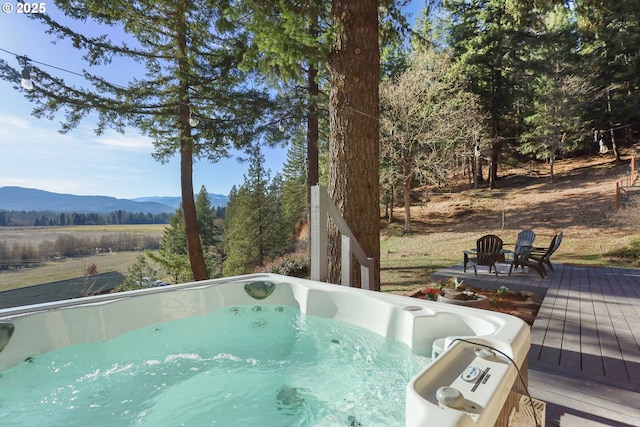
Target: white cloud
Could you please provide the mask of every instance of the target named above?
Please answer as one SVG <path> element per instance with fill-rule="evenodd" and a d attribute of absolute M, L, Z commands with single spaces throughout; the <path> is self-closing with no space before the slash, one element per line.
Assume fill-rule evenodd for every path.
<path fill-rule="evenodd" d="M 24 129 L 30 129 L 30 124 L 29 120 L 23 117 L 3 114 L 0 114 L 0 125 L 2 128 L 9 127 Z"/>
<path fill-rule="evenodd" d="M 4 178 L 0 177 L 0 187 L 13 186 L 36 189 L 58 193 L 67 194 L 91 195 L 91 194 L 84 181 L 72 180 L 31 179 L 17 178 Z"/>
<path fill-rule="evenodd" d="M 151 152 L 153 149 L 153 143 L 151 139 L 142 135 L 121 134 L 113 131 L 110 131 L 101 136 L 97 136 L 92 140 L 96 143 L 110 147 L 128 150 L 143 151 Z"/>

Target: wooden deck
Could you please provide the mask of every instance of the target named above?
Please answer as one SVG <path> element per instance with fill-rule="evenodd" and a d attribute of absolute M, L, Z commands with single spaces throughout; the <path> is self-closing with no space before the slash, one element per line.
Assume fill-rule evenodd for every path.
<path fill-rule="evenodd" d="M 554 271 L 544 280 L 535 272 L 493 275 L 488 273 L 485 267 L 479 267 L 477 279 L 472 268 L 463 273 L 461 264 L 436 272 L 431 276 L 434 281 L 444 277 L 457 277 L 469 285 L 495 289 L 503 285 L 513 290 L 527 289 L 547 294 L 531 330 L 531 348 L 529 354 L 529 386 L 532 396 L 545 402 L 547 413 L 546 425 L 567 427 L 582 426 L 640 426 L 640 270 L 605 267 L 589 267 L 554 264 Z"/>

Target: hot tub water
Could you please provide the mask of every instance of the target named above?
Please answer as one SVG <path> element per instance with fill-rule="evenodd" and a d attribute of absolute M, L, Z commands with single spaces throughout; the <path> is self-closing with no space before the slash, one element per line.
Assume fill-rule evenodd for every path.
<path fill-rule="evenodd" d="M 320 317 L 303 314 L 293 306 L 266 305 L 224 307 L 206 315 L 171 321 L 132 331 L 107 341 L 65 347 L 32 358 L 0 374 L 0 426 L 49 425 L 81 426 L 146 425 L 154 426 L 205 425 L 274 425 L 305 426 L 348 425 L 359 426 L 404 424 L 406 383 L 431 361 L 427 358 L 413 354 L 408 346 L 353 325 Z"/>

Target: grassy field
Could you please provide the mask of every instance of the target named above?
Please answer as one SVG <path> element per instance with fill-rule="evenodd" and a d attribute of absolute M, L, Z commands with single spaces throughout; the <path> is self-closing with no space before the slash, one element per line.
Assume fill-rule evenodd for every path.
<path fill-rule="evenodd" d="M 95 264 L 99 273 L 111 271 L 117 271 L 124 274 L 134 263 L 140 252 L 123 251 L 73 258 L 65 258 L 55 261 L 47 261 L 37 266 L 5 271 L 0 271 L 0 291 L 33 285 L 69 279 L 83 276 L 88 265 Z M 76 237 L 99 238 L 106 235 L 130 234 L 161 237 L 166 225 L 162 224 L 154 224 L 150 225 L 79 226 L 59 227 L 0 227 L 0 239 L 5 242 L 11 247 L 15 244 L 21 245 L 28 244 L 38 246 L 48 241 L 53 241 L 62 234 L 71 234 Z"/>
<path fill-rule="evenodd" d="M 462 262 L 463 251 L 474 247 L 476 239 L 482 234 L 497 234 L 506 242 L 515 242 L 518 230 L 501 230 L 481 229 L 473 232 L 445 232 L 426 234 L 383 236 L 381 238 L 381 285 L 384 291 L 410 291 L 424 286 L 429 283 L 431 273 L 448 266 Z M 606 251 L 625 244 L 634 236 L 622 231 L 612 231 L 606 234 L 594 233 L 577 233 L 570 230 L 564 232 L 563 242 L 553 257 L 554 262 L 595 266 L 614 265 L 627 267 L 603 256 Z M 536 245 L 547 245 L 553 236 L 547 233 L 536 236 Z"/>
<path fill-rule="evenodd" d="M 6 242 L 10 247 L 14 244 L 23 244 L 28 243 L 35 246 L 47 241 L 54 241 L 58 235 L 69 234 L 79 237 L 99 238 L 104 235 L 116 235 L 122 233 L 144 235 L 154 235 L 161 236 L 166 226 L 165 224 L 137 224 L 133 225 L 98 225 L 54 227 L 0 227 L 0 240 Z"/>
<path fill-rule="evenodd" d="M 479 234 L 493 233 L 502 236 L 505 242 L 515 242 L 518 230 L 497 230 L 485 229 L 476 231 L 421 233 L 402 235 L 394 224 L 381 235 L 381 283 L 384 291 L 410 291 L 430 283 L 431 272 L 461 262 L 463 251 L 473 246 Z M 72 258 L 46 262 L 40 266 L 0 272 L 0 291 L 26 286 L 68 279 L 82 276 L 89 264 L 95 264 L 99 272 L 116 271 L 125 274 L 141 252 L 115 252 L 107 254 L 98 254 L 86 257 Z M 602 256 L 607 250 L 625 245 L 634 235 L 618 230 L 611 230 L 606 233 L 567 231 L 562 244 L 554 258 L 557 262 L 586 265 L 617 265 L 611 260 Z M 150 226 L 138 226 L 129 228 L 117 226 L 112 229 L 103 227 L 85 231 L 82 227 L 64 228 L 58 231 L 86 233 L 124 232 L 141 233 L 162 233 L 164 227 Z M 544 233 L 537 236 L 538 244 L 543 245 L 550 241 L 552 233 Z M 31 230 L 23 236 L 30 239 L 40 239 L 36 230 Z M 46 233 L 54 233 L 51 229 Z"/>
<path fill-rule="evenodd" d="M 133 265 L 137 256 L 142 252 L 113 252 L 115 253 L 93 255 L 93 256 L 74 258 L 67 258 L 57 261 L 53 261 L 47 262 L 40 266 L 0 272 L 0 291 L 69 279 L 84 276 L 87 266 L 93 263 L 97 266 L 99 274 L 110 271 L 117 271 L 123 274 Z"/>

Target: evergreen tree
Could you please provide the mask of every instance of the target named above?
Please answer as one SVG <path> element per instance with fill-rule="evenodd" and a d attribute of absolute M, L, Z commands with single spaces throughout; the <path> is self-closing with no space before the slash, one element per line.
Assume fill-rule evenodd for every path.
<path fill-rule="evenodd" d="M 267 248 L 266 255 L 266 259 L 261 262 L 262 265 L 266 260 L 271 260 L 285 253 L 294 236 L 295 225 L 286 219 L 283 202 L 284 186 L 284 180 L 282 174 L 277 174 L 271 181 L 268 187 L 268 192 L 266 202 L 267 218 L 269 218 L 265 232 L 265 244 Z"/>
<path fill-rule="evenodd" d="M 554 165 L 556 156 L 562 152 L 566 153 L 577 147 L 583 138 L 584 132 L 588 125 L 584 117 L 594 92 L 587 78 L 582 76 L 576 53 L 577 42 L 575 27 L 576 20 L 568 7 L 564 5 L 558 5 L 541 19 L 539 37 L 544 41 L 536 53 L 541 64 L 532 82 L 533 96 L 531 107 L 525 114 L 524 122 L 528 127 L 528 131 L 523 134 L 523 141 L 519 147 L 520 152 L 531 155 L 549 162 L 551 183 L 554 181 Z"/>
<path fill-rule="evenodd" d="M 168 225 L 163 232 L 163 238 L 158 252 L 147 254 L 151 259 L 157 263 L 171 276 L 175 283 L 193 280 L 193 275 L 189 267 L 188 248 L 182 209 L 178 208 L 174 215 L 170 216 Z M 209 277 L 220 275 L 220 266 L 223 256 L 221 248 L 221 232 L 215 222 L 215 212 L 205 187 L 203 186 L 196 199 L 197 216 L 199 221 L 200 239 L 204 245 L 204 254 L 205 264 Z"/>
<path fill-rule="evenodd" d="M 249 169 L 243 183 L 239 188 L 233 187 L 229 195 L 229 200 L 226 211 L 224 233 L 224 247 L 226 255 L 223 272 L 227 276 L 247 273 L 265 262 L 283 254 L 290 242 L 294 230 L 287 222 L 283 213 L 282 196 L 284 186 L 282 177 L 278 175 L 272 180 L 263 165 L 264 158 L 257 147 L 250 152 Z"/>
<path fill-rule="evenodd" d="M 224 219 L 225 217 L 226 211 L 226 207 L 224 206 L 218 206 L 217 208 L 216 206 L 215 213 L 216 217 L 220 219 Z"/>
<path fill-rule="evenodd" d="M 196 198 L 196 208 L 198 221 L 198 225 L 203 245 L 206 246 L 214 246 L 221 242 L 221 233 L 216 224 L 216 214 L 215 209 L 212 204 L 205 186 L 202 186 L 201 189 Z"/>
<path fill-rule="evenodd" d="M 246 273 L 250 266 L 258 265 L 258 258 L 252 232 L 257 229 L 254 217 L 255 212 L 249 207 L 249 194 L 248 189 L 243 186 L 239 188 L 232 188 L 229 197 L 225 219 L 224 234 L 224 249 L 226 255 L 223 270 L 224 276 L 231 276 Z"/>
<path fill-rule="evenodd" d="M 282 192 L 282 208 L 284 218 L 290 229 L 294 229 L 298 222 L 306 220 L 308 210 L 306 178 L 306 159 L 304 141 L 302 138 L 294 138 L 287 152 L 287 157 L 283 166 L 283 176 L 284 180 Z"/>
<path fill-rule="evenodd" d="M 136 261 L 129 269 L 122 284 L 115 289 L 118 291 L 125 291 L 150 287 L 156 286 L 157 273 L 144 254 L 140 254 L 136 259 Z"/>
<path fill-rule="evenodd" d="M 526 82 L 531 71 L 530 50 L 535 44 L 535 27 L 539 11 L 532 0 L 509 1 L 505 0 L 475 0 L 467 1 L 443 0 L 442 5 L 447 14 L 444 19 L 448 26 L 448 43 L 452 47 L 454 56 L 471 83 L 470 90 L 480 96 L 481 108 L 488 113 L 488 138 L 490 142 L 489 153 L 489 179 L 491 188 L 496 188 L 498 175 L 498 161 L 507 141 L 515 141 L 514 137 L 520 132 L 521 120 L 518 113 L 521 108 L 523 98 L 527 95 L 521 92 L 528 87 Z"/>
<path fill-rule="evenodd" d="M 330 42 L 332 35 L 330 24 L 330 3 L 316 0 L 299 1 L 246 0 L 237 3 L 230 10 L 233 16 L 241 19 L 245 27 L 251 34 L 251 45 L 242 65 L 246 69 L 258 68 L 265 80 L 277 89 L 279 102 L 282 110 L 278 124 L 285 138 L 287 130 L 296 129 L 293 133 L 297 133 L 300 125 L 306 121 L 307 159 L 308 163 L 307 174 L 308 185 L 318 185 L 319 174 L 320 124 L 327 100 L 326 96 L 320 89 L 320 80 L 327 77 L 323 73 L 330 49 Z"/>
<path fill-rule="evenodd" d="M 258 147 L 254 147 L 249 153 L 249 167 L 242 186 L 237 189 L 237 193 L 230 194 L 225 220 L 224 245 L 226 256 L 223 272 L 226 276 L 246 273 L 252 268 L 260 264 L 265 260 L 267 252 L 265 233 L 269 219 L 266 207 L 267 189 L 270 173 L 263 168 L 264 158 Z"/>
<path fill-rule="evenodd" d="M 198 231 L 192 176 L 193 162 L 201 157 L 215 162 L 233 146 L 242 147 L 252 141 L 262 122 L 270 122 L 268 115 L 271 104 L 268 96 L 257 89 L 256 84 L 246 85 L 248 74 L 240 72 L 238 67 L 245 53 L 247 35 L 220 13 L 229 2 L 146 0 L 112 3 L 73 0 L 56 4 L 72 20 L 96 23 L 112 36 L 122 31 L 134 43 L 114 42 L 108 35 L 88 36 L 54 20 L 47 14 L 30 14 L 29 18 L 42 20 L 49 32 L 60 38 L 72 39 L 74 47 L 86 52 L 84 58 L 89 65 L 104 65 L 119 57 L 131 59 L 145 65 L 146 76 L 134 79 L 124 86 L 114 84 L 85 70 L 84 76 L 91 88 L 69 85 L 62 79 L 49 73 L 34 63 L 29 63 L 34 89 L 24 95 L 36 105 L 33 113 L 38 117 L 52 118 L 57 111 L 64 110 L 65 116 L 61 131 L 68 132 L 75 128 L 86 115 L 96 112 L 98 117 L 96 132 L 102 133 L 107 126 L 122 132 L 128 126 L 134 126 L 153 139 L 156 150 L 153 156 L 160 161 L 166 161 L 174 154 L 179 153 L 182 203 L 191 269 L 196 280 L 206 279 L 208 275 Z M 14 82 L 20 82 L 21 72 L 0 59 L 0 78 Z"/>
<path fill-rule="evenodd" d="M 168 226 L 164 229 L 162 242 L 161 245 L 161 251 L 163 251 L 178 255 L 185 256 L 188 254 L 184 223 L 184 216 L 181 208 L 178 208 L 174 214 L 170 217 Z"/>
<path fill-rule="evenodd" d="M 577 0 L 572 2 L 577 14 L 578 24 L 578 32 L 577 37 L 580 43 L 578 52 L 583 60 L 585 71 L 594 74 L 593 85 L 602 92 L 598 102 L 590 111 L 592 126 L 598 129 L 610 129 L 610 135 L 617 160 L 620 156 L 617 149 L 615 128 L 620 129 L 618 135 L 625 129 L 627 138 L 631 140 L 631 129 L 637 129 L 640 121 L 640 98 L 638 94 L 640 87 L 640 5 L 637 0 L 608 1 L 604 0 Z"/>

